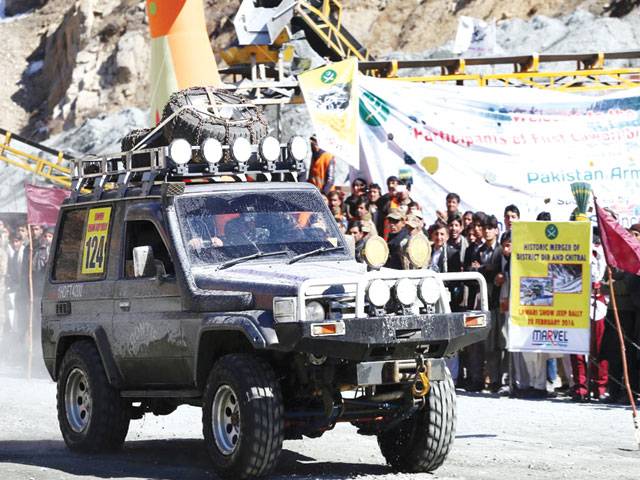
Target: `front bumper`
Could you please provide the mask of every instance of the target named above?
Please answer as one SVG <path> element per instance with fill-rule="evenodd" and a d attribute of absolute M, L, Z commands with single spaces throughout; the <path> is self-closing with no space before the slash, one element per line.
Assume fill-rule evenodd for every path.
<path fill-rule="evenodd" d="M 297 322 L 277 324 L 275 328 L 281 345 L 288 349 L 310 353 L 315 355 L 359 361 L 398 359 L 414 359 L 417 354 L 423 354 L 427 357 L 437 358 L 451 355 L 468 345 L 485 339 L 491 327 L 492 320 L 489 311 L 476 311 L 456 313 L 360 318 L 344 320 L 344 334 L 329 336 L 313 336 L 312 331 L 313 322 Z M 483 326 L 465 327 L 465 318 L 470 315 L 485 315 L 486 321 Z"/>

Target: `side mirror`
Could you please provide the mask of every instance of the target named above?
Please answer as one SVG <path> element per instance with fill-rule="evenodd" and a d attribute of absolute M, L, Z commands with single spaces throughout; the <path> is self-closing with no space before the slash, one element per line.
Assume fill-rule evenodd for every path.
<path fill-rule="evenodd" d="M 133 251 L 134 278 L 147 277 L 153 277 L 156 273 L 156 269 L 154 256 L 152 246 L 140 246 L 134 248 Z"/>

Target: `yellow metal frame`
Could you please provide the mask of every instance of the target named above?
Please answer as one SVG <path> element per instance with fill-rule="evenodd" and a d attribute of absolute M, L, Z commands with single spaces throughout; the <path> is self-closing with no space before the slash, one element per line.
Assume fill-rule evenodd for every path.
<path fill-rule="evenodd" d="M 296 12 L 330 48 L 343 58 L 347 58 L 353 56 L 362 61 L 368 60 L 368 49 L 366 55 L 362 55 L 356 47 L 341 33 L 342 21 L 342 6 L 340 1 L 336 0 L 324 0 L 321 8 L 319 9 L 306 1 L 301 0 L 296 7 Z M 315 14 L 322 22 L 315 22 L 310 16 L 308 12 Z M 336 21 L 332 23 L 331 14 L 336 11 Z"/>
<path fill-rule="evenodd" d="M 640 52 L 630 52 L 626 54 L 607 54 L 601 53 L 589 55 L 576 54 L 574 59 L 569 55 L 558 58 L 545 59 L 536 54 L 525 57 L 509 57 L 481 59 L 447 59 L 439 61 L 425 61 L 423 67 L 417 62 L 405 62 L 405 66 L 395 60 L 385 62 L 384 68 L 372 68 L 368 65 L 360 67 L 362 71 L 375 76 L 397 80 L 427 83 L 454 83 L 460 85 L 469 84 L 482 87 L 513 86 L 576 92 L 626 89 L 640 86 L 640 68 L 605 68 L 605 58 L 635 58 L 640 60 Z M 513 72 L 505 73 L 484 74 L 467 72 L 470 63 L 474 66 L 504 65 L 513 60 Z M 439 68 L 441 74 L 420 76 L 400 76 L 401 71 L 405 68 Z M 575 60 L 577 68 L 573 70 L 558 70 L 540 71 L 540 64 L 565 62 Z"/>
<path fill-rule="evenodd" d="M 63 165 L 64 157 L 63 152 L 58 152 L 57 157 L 46 153 L 48 155 L 55 158 L 55 162 L 44 158 L 36 156 L 11 145 L 13 139 L 11 132 L 6 132 L 0 147 L 0 160 L 47 180 L 56 185 L 68 188 L 71 186 L 71 169 Z"/>
<path fill-rule="evenodd" d="M 563 71 L 531 72 L 522 72 L 495 74 L 451 74 L 411 77 L 404 77 L 396 76 L 387 78 L 394 80 L 428 83 L 445 83 L 470 84 L 483 87 L 509 86 L 526 87 L 574 92 L 625 89 L 640 86 L 640 68 L 629 68 L 625 69 L 614 69 Z"/>

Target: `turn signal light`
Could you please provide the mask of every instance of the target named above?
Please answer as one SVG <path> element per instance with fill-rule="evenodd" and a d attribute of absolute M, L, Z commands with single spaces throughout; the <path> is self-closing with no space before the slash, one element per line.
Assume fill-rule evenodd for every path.
<path fill-rule="evenodd" d="M 328 323 L 316 323 L 311 325 L 311 336 L 321 336 L 344 335 L 345 333 L 345 324 L 342 322 L 330 322 Z"/>
<path fill-rule="evenodd" d="M 466 328 L 472 328 L 485 327 L 487 323 L 486 320 L 486 316 L 482 314 L 483 315 L 465 315 L 464 320 Z"/>

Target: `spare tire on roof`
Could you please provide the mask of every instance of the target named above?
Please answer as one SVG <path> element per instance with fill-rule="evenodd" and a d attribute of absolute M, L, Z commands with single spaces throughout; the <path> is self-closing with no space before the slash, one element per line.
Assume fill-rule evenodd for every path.
<path fill-rule="evenodd" d="M 186 109 L 177 115 L 164 126 L 164 136 L 169 142 L 176 138 L 183 138 L 193 145 L 199 145 L 207 138 L 214 138 L 225 144 L 231 144 L 239 137 L 245 137 L 253 143 L 258 143 L 267 133 L 267 121 L 260 106 L 251 105 L 245 98 L 230 93 L 224 90 L 218 90 L 208 87 L 194 87 L 173 93 L 163 111 L 163 121 L 186 105 L 194 105 L 197 109 Z M 229 105 L 242 105 L 239 107 L 229 107 Z"/>
<path fill-rule="evenodd" d="M 145 129 L 135 129 L 127 133 L 121 140 L 121 152 L 129 151 L 154 129 L 150 128 Z M 152 148 L 167 145 L 167 143 L 161 131 L 155 138 L 149 139 L 148 143 L 141 148 Z"/>
<path fill-rule="evenodd" d="M 136 129 L 129 132 L 121 139 L 121 151 L 125 152 L 129 151 L 148 135 L 153 129 L 149 128 L 147 129 Z M 164 137 L 163 132 L 159 131 L 154 138 L 149 139 L 147 143 L 140 148 L 143 149 L 159 147 L 167 145 L 166 139 Z M 150 165 L 150 158 L 148 154 L 138 154 L 132 156 L 132 167 L 136 168 Z"/>

